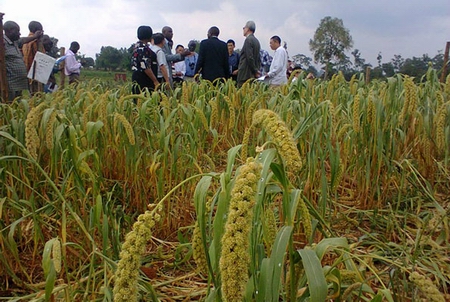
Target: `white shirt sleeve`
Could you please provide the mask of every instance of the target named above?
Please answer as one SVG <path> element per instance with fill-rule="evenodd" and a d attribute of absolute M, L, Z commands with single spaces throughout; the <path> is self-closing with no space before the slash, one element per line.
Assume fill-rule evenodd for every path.
<path fill-rule="evenodd" d="M 65 70 L 67 75 L 69 75 L 73 73 L 80 73 L 81 63 L 76 60 L 75 55 L 68 55 L 65 59 Z"/>
<path fill-rule="evenodd" d="M 281 72 L 283 71 L 283 66 L 284 68 L 285 64 L 284 62 L 286 58 L 284 54 L 282 49 L 278 48 L 275 53 L 273 59 L 268 75 L 269 75 L 269 78 L 272 78 L 277 75 Z"/>

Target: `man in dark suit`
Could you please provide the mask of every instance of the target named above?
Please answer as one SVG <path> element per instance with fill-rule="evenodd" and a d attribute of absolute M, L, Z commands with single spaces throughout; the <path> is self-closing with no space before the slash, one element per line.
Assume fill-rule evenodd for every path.
<path fill-rule="evenodd" d="M 217 79 L 223 78 L 224 79 L 228 79 L 230 75 L 227 44 L 223 41 L 219 40 L 218 38 L 220 31 L 215 25 L 208 30 L 208 39 L 203 40 L 200 44 L 199 55 L 198 60 L 196 65 L 195 74 L 200 73 L 203 79 L 208 80 L 212 82 Z"/>

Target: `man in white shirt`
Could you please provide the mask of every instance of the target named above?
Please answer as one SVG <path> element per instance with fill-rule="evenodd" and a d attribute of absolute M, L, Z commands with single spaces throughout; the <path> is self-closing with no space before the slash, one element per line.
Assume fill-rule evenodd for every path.
<path fill-rule="evenodd" d="M 279 36 L 273 36 L 270 40 L 269 44 L 271 49 L 275 51 L 272 62 L 270 66 L 269 72 L 266 74 L 265 78 L 271 86 L 279 86 L 287 83 L 287 78 L 286 74 L 288 61 L 287 51 L 281 46 L 281 40 Z"/>
<path fill-rule="evenodd" d="M 80 48 L 79 42 L 73 41 L 70 46 L 70 49 L 67 51 L 65 61 L 65 75 L 69 77 L 69 84 L 76 83 L 79 81 L 81 66 L 83 65 L 78 61 L 76 59 L 76 55 Z"/>
<path fill-rule="evenodd" d="M 169 76 L 169 68 L 163 48 L 166 42 L 162 33 L 157 33 L 153 35 L 152 39 L 153 39 L 151 48 L 154 53 L 155 51 L 155 53 L 157 57 L 158 66 L 159 66 L 157 77 L 158 81 L 161 83 L 166 82 L 170 89 L 171 87 L 171 82 Z"/>
<path fill-rule="evenodd" d="M 186 72 L 186 66 L 185 61 L 178 61 L 180 62 L 173 63 L 173 68 L 172 70 L 174 86 L 175 84 L 179 85 L 184 81 L 184 77 Z M 179 54 L 183 53 L 185 50 L 183 45 L 177 45 L 176 49 L 176 53 Z"/>

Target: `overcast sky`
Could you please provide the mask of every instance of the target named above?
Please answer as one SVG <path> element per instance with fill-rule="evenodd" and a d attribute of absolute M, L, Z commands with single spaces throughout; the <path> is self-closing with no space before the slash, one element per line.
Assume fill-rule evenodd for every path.
<path fill-rule="evenodd" d="M 62 1 L 0 0 L 0 12 L 4 13 L 3 22 L 10 20 L 17 22 L 21 28 L 22 37 L 29 34 L 28 23 L 33 20 L 40 21 L 43 25 L 45 33 L 59 40 L 58 46 L 68 48 L 71 41 L 77 40 L 81 46 L 80 53 L 94 58 L 102 46 L 128 47 L 137 40 L 136 33 L 137 27 L 141 25 L 150 25 L 154 32 L 160 32 L 163 26 L 168 25 L 172 27 L 174 32 L 174 43 L 186 46 L 190 39 L 203 40 L 209 27 L 218 26 L 220 30 L 219 38 L 223 40 L 235 39 L 237 48 L 241 48 L 243 43 L 242 28 L 246 21 L 253 19 L 256 23 L 256 36 L 260 41 L 262 48 L 271 52 L 268 41 L 272 35 L 279 35 L 287 44 L 289 56 L 303 54 L 312 58 L 313 55 L 309 49 L 309 42 L 322 19 L 327 16 L 342 19 L 345 27 L 349 30 L 354 42 L 353 49 L 359 49 L 363 58 L 376 66 L 378 52 L 382 54 L 382 62 L 389 62 L 395 54 L 399 54 L 404 58 L 420 57 L 424 54 L 434 57 L 440 51 L 444 52 L 446 43 L 450 38 L 450 0 L 277 0 L 273 1 L 259 0 L 185 0 L 86 0 Z M 346 54 L 351 57 L 350 51 Z"/>

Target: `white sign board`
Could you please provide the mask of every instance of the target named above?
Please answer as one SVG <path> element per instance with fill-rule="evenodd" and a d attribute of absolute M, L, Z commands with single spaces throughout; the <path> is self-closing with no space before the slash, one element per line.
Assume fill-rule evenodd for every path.
<path fill-rule="evenodd" d="M 28 73 L 28 78 L 33 79 L 40 82 L 46 85 L 53 69 L 56 59 L 53 58 L 41 52 L 37 52 L 34 59 L 33 63 Z"/>

